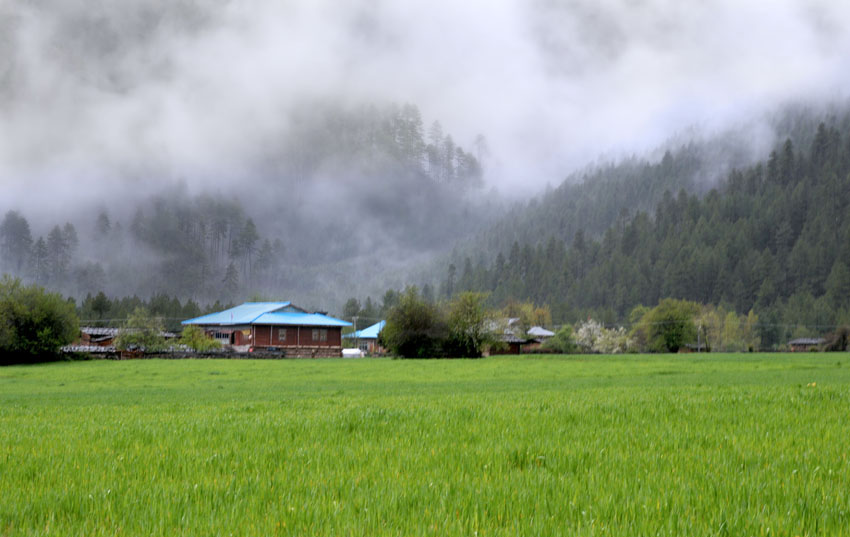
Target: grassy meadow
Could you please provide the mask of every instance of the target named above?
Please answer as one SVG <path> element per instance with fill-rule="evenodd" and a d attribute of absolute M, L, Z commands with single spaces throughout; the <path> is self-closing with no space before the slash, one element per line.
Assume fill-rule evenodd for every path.
<path fill-rule="evenodd" d="M 850 358 L 847 354 L 505 357 L 461 361 L 339 360 L 163 360 L 83 362 L 0 368 L 0 536 L 25 535 L 225 535 L 400 535 L 690 535 L 850 535 Z"/>

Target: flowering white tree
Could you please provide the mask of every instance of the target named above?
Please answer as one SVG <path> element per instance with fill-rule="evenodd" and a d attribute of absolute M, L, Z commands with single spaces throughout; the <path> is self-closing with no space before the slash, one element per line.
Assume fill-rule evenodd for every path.
<path fill-rule="evenodd" d="M 582 323 L 576 333 L 576 343 L 586 352 L 593 352 L 593 349 L 596 342 L 602 335 L 604 328 L 601 323 L 592 319 L 589 319 Z"/>
<path fill-rule="evenodd" d="M 601 336 L 596 341 L 593 347 L 593 351 L 605 354 L 614 354 L 628 352 L 633 345 L 633 342 L 623 327 L 608 329 L 603 328 Z"/>
<path fill-rule="evenodd" d="M 606 354 L 624 353 L 630 350 L 634 343 L 624 328 L 622 327 L 607 329 L 600 323 L 590 318 L 580 326 L 576 334 L 576 341 L 581 348 L 586 352 L 592 352 Z"/>

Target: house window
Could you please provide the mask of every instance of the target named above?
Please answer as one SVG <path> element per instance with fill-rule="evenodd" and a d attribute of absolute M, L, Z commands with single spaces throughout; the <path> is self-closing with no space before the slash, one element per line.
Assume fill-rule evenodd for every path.
<path fill-rule="evenodd" d="M 316 342 L 317 341 L 327 341 L 327 329 L 312 329 L 312 341 Z"/>
<path fill-rule="evenodd" d="M 213 338 L 223 344 L 227 344 L 228 345 L 232 343 L 231 332 L 227 332 L 213 331 Z"/>
<path fill-rule="evenodd" d="M 278 338 L 280 342 L 285 342 L 286 340 L 286 336 L 287 332 L 286 328 L 280 328 L 278 331 Z"/>

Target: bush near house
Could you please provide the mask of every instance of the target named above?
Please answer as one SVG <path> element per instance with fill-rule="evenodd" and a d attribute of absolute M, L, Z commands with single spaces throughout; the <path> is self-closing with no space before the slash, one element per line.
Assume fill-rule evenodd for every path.
<path fill-rule="evenodd" d="M 571 325 L 565 325 L 557 331 L 555 335 L 544 342 L 541 346 L 543 350 L 556 353 L 561 353 L 566 354 L 579 352 L 580 348 L 576 342 L 574 333 Z"/>
<path fill-rule="evenodd" d="M 179 340 L 180 344 L 184 345 L 197 352 L 207 352 L 220 349 L 222 347 L 220 342 L 206 335 L 205 331 L 201 327 L 194 325 L 187 325 L 184 329 Z"/>

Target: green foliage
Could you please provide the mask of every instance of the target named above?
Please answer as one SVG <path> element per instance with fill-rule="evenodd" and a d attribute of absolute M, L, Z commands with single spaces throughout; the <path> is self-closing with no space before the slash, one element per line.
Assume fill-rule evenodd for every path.
<path fill-rule="evenodd" d="M 834 308 L 839 309 L 848 307 L 850 299 L 850 270 L 843 261 L 837 260 L 833 265 L 825 284 L 826 294 L 831 304 Z"/>
<path fill-rule="evenodd" d="M 415 287 L 410 287 L 397 296 L 397 304 L 390 310 L 386 324 L 379 336 L 379 344 L 395 355 L 408 358 L 459 357 L 476 358 L 482 356 L 484 349 L 498 342 L 491 330 L 492 325 L 484 305 L 486 294 L 466 292 L 456 295 L 455 299 L 446 305 L 435 304 L 423 298 Z"/>
<path fill-rule="evenodd" d="M 148 353 L 152 353 L 164 350 L 167 345 L 163 336 L 164 326 L 161 318 L 152 315 L 146 310 L 139 306 L 127 320 L 115 340 L 115 347 L 120 350 L 140 350 Z"/>
<path fill-rule="evenodd" d="M 24 286 L 19 279 L 3 276 L 0 280 L 0 363 L 31 363 L 58 360 L 60 348 L 70 343 L 78 336 L 79 325 L 73 303 L 65 300 L 59 294 L 47 292 L 37 285 Z"/>
<path fill-rule="evenodd" d="M 207 352 L 219 349 L 221 348 L 221 343 L 207 335 L 203 329 L 195 325 L 189 325 L 184 328 L 179 341 L 180 344 L 185 345 L 197 352 Z"/>
<path fill-rule="evenodd" d="M 496 341 L 490 329 L 491 324 L 486 313 L 484 305 L 487 295 L 482 293 L 462 292 L 449 304 L 448 319 L 448 337 L 443 346 L 446 355 L 456 357 L 481 357 L 485 348 Z"/>
<path fill-rule="evenodd" d="M 443 314 L 436 306 L 422 299 L 415 287 L 409 287 L 400 295 L 397 305 L 391 309 L 388 315 L 386 324 L 379 337 L 379 344 L 394 354 L 406 358 L 428 358 L 442 355 L 442 345 L 447 336 L 448 330 Z"/>
<path fill-rule="evenodd" d="M 664 299 L 655 307 L 644 314 L 636 328 L 640 335 L 638 339 L 646 342 L 647 350 L 651 352 L 677 352 L 683 345 L 697 343 L 697 331 L 694 319 L 699 313 L 701 308 L 699 304 L 688 301 L 672 299 Z"/>
<path fill-rule="evenodd" d="M 575 353 L 579 352 L 579 347 L 576 343 L 572 325 L 564 325 L 556 332 L 554 336 L 543 342 L 542 347 L 545 350 L 562 354 Z"/>
<path fill-rule="evenodd" d="M 739 315 L 732 311 L 728 311 L 722 306 L 707 305 L 702 307 L 694 322 L 697 328 L 697 341 L 703 345 L 705 350 L 719 352 L 745 352 L 761 349 L 761 332 L 759 328 L 759 318 L 752 310 L 746 315 Z"/>

